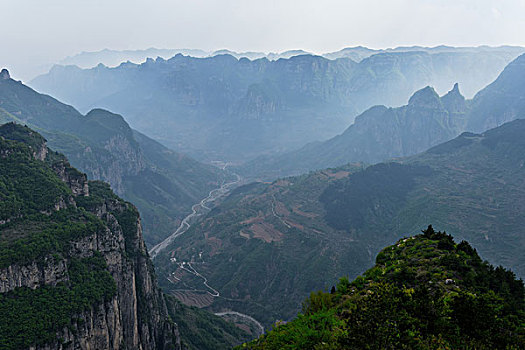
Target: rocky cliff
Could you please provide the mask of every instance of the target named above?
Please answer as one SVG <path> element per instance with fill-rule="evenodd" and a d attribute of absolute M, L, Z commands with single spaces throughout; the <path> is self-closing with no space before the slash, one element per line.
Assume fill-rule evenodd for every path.
<path fill-rule="evenodd" d="M 157 287 L 152 267 L 143 239 L 139 216 L 135 207 L 114 195 L 109 186 L 101 182 L 88 182 L 85 175 L 72 168 L 64 157 L 47 149 L 41 137 L 27 128 L 12 124 L 0 126 L 0 165 L 1 169 L 0 236 L 0 348 L 63 349 L 181 349 L 178 327 L 169 317 L 164 297 Z"/>

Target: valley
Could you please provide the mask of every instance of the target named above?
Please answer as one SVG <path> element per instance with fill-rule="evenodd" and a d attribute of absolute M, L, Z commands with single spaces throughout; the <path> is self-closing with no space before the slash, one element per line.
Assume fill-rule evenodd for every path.
<path fill-rule="evenodd" d="M 0 348 L 47 350 L 111 349 L 173 350 L 276 349 L 521 349 L 525 343 L 525 285 L 525 232 L 525 47 L 516 46 L 439 47 L 410 46 L 376 49 L 359 46 L 325 52 L 297 49 L 275 52 L 221 49 L 106 49 L 81 52 L 59 60 L 50 70 L 26 84 L 13 78 L 7 68 L 0 71 Z"/>
<path fill-rule="evenodd" d="M 33 128 L 43 134 L 54 149 L 65 154 L 74 166 L 86 173 L 89 178 L 108 182 L 117 194 L 136 204 L 142 215 L 147 245 L 157 244 L 176 230 L 181 220 L 191 212 L 191 206 L 210 192 L 227 176 L 219 167 L 200 163 L 184 155 L 175 152 L 130 127 L 122 116 L 100 109 L 94 109 L 84 116 L 72 107 L 45 95 L 40 94 L 23 84 L 12 79 L 7 70 L 3 70 L 0 82 L 0 122 L 4 123 L 13 121 Z"/>
<path fill-rule="evenodd" d="M 190 222 L 195 218 L 204 214 L 203 212 L 211 210 L 207 205 L 216 201 L 220 198 L 228 194 L 230 190 L 239 184 L 242 179 L 237 173 L 231 173 L 237 180 L 221 184 L 220 187 L 214 189 L 209 192 L 208 196 L 202 199 L 199 203 L 195 204 L 191 207 L 192 212 L 182 220 L 180 225 L 175 232 L 169 236 L 164 240 L 153 247 L 148 252 L 153 260 L 155 257 L 178 237 L 186 232 L 191 226 Z M 226 170 L 227 164 L 222 167 L 222 170 Z"/>
<path fill-rule="evenodd" d="M 457 232 L 458 237 L 473 242 L 483 258 L 511 267 L 522 277 L 524 264 L 520 252 L 522 211 L 524 194 L 522 141 L 523 121 L 518 120 L 481 135 L 466 134 L 413 157 L 371 166 L 354 165 L 275 181 L 271 184 L 254 183 L 239 187 L 156 259 L 161 286 L 182 299 L 216 312 L 226 309 L 238 310 L 257 319 L 267 327 L 280 319 L 287 321 L 295 316 L 302 300 L 313 290 L 328 290 L 342 276 L 356 277 L 362 270 L 362 266 L 370 266 L 380 248 L 404 235 L 417 233 L 428 221 L 443 230 Z M 221 294 L 219 298 L 204 297 L 201 276 L 205 276 L 208 285 Z M 189 273 L 179 265 L 188 261 L 198 274 Z"/>

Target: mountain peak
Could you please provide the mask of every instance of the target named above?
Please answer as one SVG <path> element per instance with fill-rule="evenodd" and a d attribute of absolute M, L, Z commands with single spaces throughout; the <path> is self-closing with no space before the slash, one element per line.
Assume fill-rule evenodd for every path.
<path fill-rule="evenodd" d="M 10 79 L 10 75 L 8 70 L 4 68 L 0 73 L 0 79 L 5 80 L 6 80 Z"/>
<path fill-rule="evenodd" d="M 440 100 L 439 96 L 433 88 L 429 86 L 415 92 L 409 100 L 408 106 L 412 106 L 432 108 L 437 108 L 440 104 Z"/>
<path fill-rule="evenodd" d="M 449 94 L 453 93 L 456 94 L 461 94 L 459 90 L 459 83 L 456 82 L 454 85 L 452 90 L 448 92 L 450 93 Z"/>
<path fill-rule="evenodd" d="M 457 83 L 455 83 L 452 89 L 445 95 L 441 98 L 460 98 L 463 100 L 465 100 L 459 89 L 459 84 Z"/>
<path fill-rule="evenodd" d="M 464 97 L 459 90 L 459 84 L 455 82 L 453 89 L 451 90 L 445 95 L 441 99 L 441 100 L 445 108 L 451 113 L 462 113 L 466 112 L 466 102 Z"/>

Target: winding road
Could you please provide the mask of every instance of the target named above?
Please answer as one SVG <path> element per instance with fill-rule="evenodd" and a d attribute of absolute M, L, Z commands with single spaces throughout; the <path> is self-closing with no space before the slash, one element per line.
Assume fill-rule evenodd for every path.
<path fill-rule="evenodd" d="M 200 202 L 193 205 L 192 208 L 192 212 L 183 219 L 177 230 L 164 240 L 148 251 L 152 259 L 155 258 L 158 254 L 169 246 L 173 241 L 175 239 L 186 232 L 191 227 L 190 220 L 203 214 L 204 213 L 198 209 L 211 210 L 206 204 L 210 203 L 227 194 L 232 188 L 241 182 L 241 178 L 238 174 L 234 173 L 233 174 L 236 178 L 235 180 L 224 184 L 217 188 L 210 191 L 207 197 L 203 198 Z M 209 285 L 206 277 L 202 275 L 192 266 L 190 262 L 182 262 L 176 264 L 182 269 L 204 280 L 203 283 L 207 288 L 207 293 L 214 297 L 220 297 L 219 291 Z M 260 332 L 258 336 L 264 334 L 264 328 L 262 324 L 252 317 L 235 311 L 227 311 L 214 314 L 218 316 L 234 315 L 246 319 L 255 324 Z M 224 171 L 229 164 L 226 164 L 222 168 Z"/>
<path fill-rule="evenodd" d="M 235 173 L 232 174 L 237 178 L 234 181 L 223 184 L 219 187 L 210 191 L 208 195 L 198 203 L 192 206 L 192 212 L 183 219 L 177 230 L 164 240 L 153 247 L 149 251 L 152 260 L 162 251 L 167 248 L 170 243 L 176 238 L 183 234 L 191 227 L 190 220 L 203 214 L 199 212 L 199 208 L 206 210 L 211 210 L 206 204 L 214 201 L 228 193 L 234 186 L 241 182 L 241 177 Z M 225 165 L 222 170 L 224 170 L 228 165 Z"/>
<path fill-rule="evenodd" d="M 218 291 L 209 285 L 208 282 L 207 278 L 202 275 L 198 272 L 195 269 L 189 262 L 181 262 L 183 263 L 178 263 L 178 266 L 182 269 L 194 275 L 203 279 L 204 280 L 203 284 L 208 288 L 207 293 L 208 293 L 214 297 L 219 297 L 220 295 L 219 291 Z M 185 268 L 185 265 L 189 265 L 188 266 L 190 269 Z M 212 292 L 208 291 L 211 290 Z"/>
<path fill-rule="evenodd" d="M 220 316 L 221 317 L 227 315 L 235 315 L 249 320 L 255 324 L 259 328 L 260 334 L 257 336 L 264 334 L 264 328 L 262 324 L 250 316 L 238 312 L 232 311 L 229 311 L 225 312 L 215 313 L 216 316 Z"/>

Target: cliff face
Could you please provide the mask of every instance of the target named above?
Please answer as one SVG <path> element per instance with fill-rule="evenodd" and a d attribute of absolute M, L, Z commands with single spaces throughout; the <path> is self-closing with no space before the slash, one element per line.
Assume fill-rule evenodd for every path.
<path fill-rule="evenodd" d="M 14 215 L 3 208 L 1 212 L 3 223 L 0 227 L 0 248 L 5 252 L 0 259 L 0 304 L 0 319 L 8 324 L 9 318 L 2 307 L 10 300 L 10 296 L 25 290 L 29 293 L 29 300 L 38 300 L 40 290 L 54 291 L 65 287 L 71 289 L 71 300 L 75 301 L 82 289 L 75 290 L 77 263 L 99 258 L 103 273 L 110 274 L 108 292 L 99 300 L 92 299 L 87 305 L 67 315 L 69 319 L 65 326 L 53 329 L 54 325 L 47 325 L 45 330 L 47 338 L 35 337 L 34 342 L 18 343 L 4 334 L 0 339 L 0 344 L 18 348 L 23 344 L 32 349 L 181 349 L 178 327 L 169 318 L 164 297 L 157 287 L 153 271 L 142 236 L 142 231 L 137 210 L 133 206 L 114 195 L 106 184 L 99 182 L 88 182 L 85 175 L 72 168 L 63 157 L 48 151 L 44 144 L 38 150 L 46 148 L 46 153 L 34 152 L 32 146 L 25 148 L 19 137 L 11 137 L 13 132 L 0 132 L 2 144 L 1 161 L 3 166 L 16 167 L 15 162 L 46 175 L 60 191 L 54 201 L 55 205 L 39 207 L 28 198 L 21 198 L 32 205 L 21 207 Z M 40 232 L 52 232 L 45 223 L 48 218 L 54 226 L 66 224 L 70 231 L 65 233 L 71 238 L 63 241 L 59 237 L 39 236 Z M 13 196 L 20 195 L 17 185 L 25 180 L 25 173 L 17 178 L 8 175 L 2 181 L 6 188 L 13 188 Z M 13 249 L 22 238 L 26 248 L 38 239 L 43 247 L 51 247 L 25 253 Z M 77 216 L 82 216 L 81 224 L 90 220 L 96 224 L 79 233 L 71 234 Z M 6 128 L 14 128 L 17 133 L 30 137 L 28 129 L 11 124 Z M 44 190 L 54 193 L 54 187 L 48 184 Z M 36 194 L 43 188 L 31 188 Z M 71 302 L 64 297 L 64 303 Z"/>
<path fill-rule="evenodd" d="M 472 102 L 473 106 L 468 122 L 467 131 L 474 132 L 481 132 L 501 125 L 512 120 L 525 118 L 525 57 L 525 53 L 517 58 L 506 67 L 496 80 L 478 93 L 477 93 Z"/>

